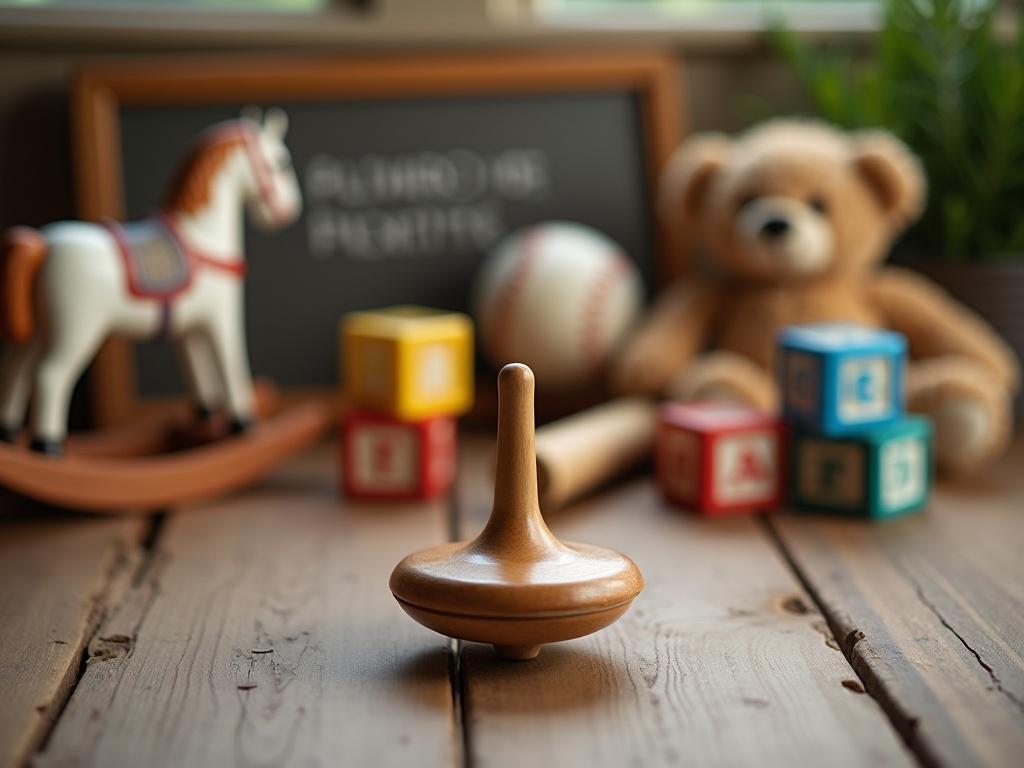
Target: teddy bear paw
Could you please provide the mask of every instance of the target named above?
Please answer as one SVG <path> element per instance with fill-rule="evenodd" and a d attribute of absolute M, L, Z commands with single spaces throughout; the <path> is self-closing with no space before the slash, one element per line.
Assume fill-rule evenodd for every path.
<path fill-rule="evenodd" d="M 964 474 L 972 472 L 987 460 L 997 454 L 1001 447 L 1002 441 L 995 416 L 983 401 L 969 398 L 950 398 L 939 404 L 931 414 L 935 428 L 935 449 L 937 465 L 954 474 Z"/>
<path fill-rule="evenodd" d="M 697 359 L 672 381 L 667 390 L 669 398 L 678 402 L 706 400 L 728 401 L 743 404 L 765 412 L 773 412 L 777 406 L 777 390 L 770 376 L 751 361 L 737 354 L 726 352 L 714 352 Z"/>
<path fill-rule="evenodd" d="M 706 401 L 727 402 L 755 406 L 742 390 L 729 382 L 719 381 L 702 382 L 699 386 L 693 386 L 691 382 L 684 380 L 672 382 L 667 393 L 670 399 L 677 402 Z"/>
<path fill-rule="evenodd" d="M 633 354 L 624 356 L 612 368 L 610 378 L 611 387 L 613 391 L 624 395 L 647 396 L 655 397 L 660 394 L 666 383 L 673 376 L 674 370 L 666 367 L 663 363 L 656 358 L 652 359 L 644 359 L 642 355 Z"/>

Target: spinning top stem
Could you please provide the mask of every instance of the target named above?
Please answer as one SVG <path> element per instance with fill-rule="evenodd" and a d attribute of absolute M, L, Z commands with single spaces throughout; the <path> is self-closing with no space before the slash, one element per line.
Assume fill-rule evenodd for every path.
<path fill-rule="evenodd" d="M 498 422 L 496 472 L 493 507 L 488 523 L 473 545 L 475 549 L 488 552 L 508 560 L 531 560 L 544 550 L 561 545 L 548 529 L 539 510 L 534 427 L 534 375 L 526 365 L 508 364 L 500 372 L 498 378 Z"/>

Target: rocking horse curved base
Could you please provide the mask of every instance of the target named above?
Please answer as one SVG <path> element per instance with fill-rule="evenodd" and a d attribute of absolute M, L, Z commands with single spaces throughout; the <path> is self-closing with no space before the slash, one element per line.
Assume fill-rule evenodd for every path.
<path fill-rule="evenodd" d="M 267 419 L 236 435 L 251 412 L 252 378 L 246 353 L 242 279 L 245 272 L 242 224 L 246 216 L 265 230 L 279 229 L 295 221 L 301 212 L 301 193 L 286 144 L 287 114 L 272 109 L 261 122 L 251 115 L 214 125 L 195 142 L 181 165 L 158 217 L 125 224 L 63 221 L 36 230 L 16 227 L 0 237 L 0 338 L 8 342 L 0 372 L 0 439 L 12 440 L 12 427 L 23 423 L 31 399 L 31 429 L 37 451 L 58 454 L 65 437 L 69 395 L 90 356 L 104 338 L 117 333 L 130 338 L 168 336 L 179 343 L 194 398 L 203 403 L 223 402 L 237 418 L 198 419 L 184 407 L 134 426 L 67 441 L 65 456 L 51 456 L 0 443 L 0 486 L 46 503 L 95 512 L 139 512 L 198 501 L 239 488 L 267 473 L 283 459 L 317 438 L 332 420 L 332 410 L 314 401 Z"/>
<path fill-rule="evenodd" d="M 146 513 L 156 509 L 202 501 L 242 488 L 270 472 L 285 459 L 317 440 L 333 421 L 333 411 L 325 402 L 310 401 L 261 421 L 245 433 L 175 453 L 144 456 L 114 456 L 115 451 L 78 452 L 69 446 L 68 456 L 57 458 L 40 455 L 12 445 L 0 444 L 0 485 L 21 495 L 48 504 L 83 511 L 112 514 Z M 135 448 L 142 443 L 157 444 L 157 437 L 141 438 L 142 430 L 136 430 L 136 440 L 126 439 L 125 444 Z"/>

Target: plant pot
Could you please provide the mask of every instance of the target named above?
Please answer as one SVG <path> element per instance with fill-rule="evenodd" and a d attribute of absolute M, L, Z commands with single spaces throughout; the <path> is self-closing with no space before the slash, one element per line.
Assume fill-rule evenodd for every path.
<path fill-rule="evenodd" d="M 939 264 L 916 262 L 911 263 L 916 269 L 940 285 L 955 298 L 972 309 L 989 323 L 1006 341 L 1017 355 L 1018 360 L 1024 361 L 1024 255 L 1020 255 L 1015 262 L 985 264 Z M 1019 392 L 1015 404 L 1018 423 L 1024 413 L 1024 396 Z"/>

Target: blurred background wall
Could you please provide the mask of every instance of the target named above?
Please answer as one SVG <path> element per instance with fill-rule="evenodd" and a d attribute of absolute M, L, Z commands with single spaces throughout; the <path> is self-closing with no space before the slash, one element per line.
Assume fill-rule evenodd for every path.
<path fill-rule="evenodd" d="M 557 48 L 581 49 L 662 46 L 677 52 L 684 86 L 680 98 L 687 130 L 734 130 L 772 112 L 785 112 L 802 107 L 794 79 L 763 42 L 764 17 L 729 2 L 690 16 L 639 13 L 640 3 L 583 3 L 579 0 L 561 0 L 561 9 L 586 6 L 576 13 L 543 13 L 553 3 L 500 0 L 340 0 L 323 7 L 324 0 L 293 0 L 304 12 L 267 13 L 252 9 L 252 3 L 279 3 L 283 0 L 254 0 L 210 9 L 206 4 L 231 0 L 198 0 L 173 5 L 122 0 L 125 5 L 99 9 L 71 0 L 41 0 L 40 4 L 7 6 L 0 0 L 0 195 L 0 225 L 37 225 L 74 214 L 68 95 L 72 76 L 79 65 L 89 59 L 161 54 L 271 51 L 334 54 L 391 51 Z M 802 12 L 793 19 L 807 34 L 868 37 L 864 13 L 837 19 Z"/>

